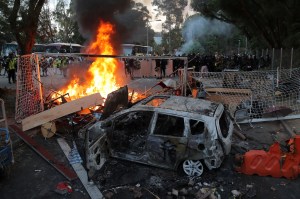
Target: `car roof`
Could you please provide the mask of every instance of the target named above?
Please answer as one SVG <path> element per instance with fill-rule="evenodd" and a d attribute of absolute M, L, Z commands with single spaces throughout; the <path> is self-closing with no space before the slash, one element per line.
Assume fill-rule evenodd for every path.
<path fill-rule="evenodd" d="M 150 97 L 149 97 L 136 104 L 135 107 L 141 106 L 154 107 L 165 109 L 190 113 L 195 113 L 203 115 L 212 116 L 214 116 L 216 110 L 221 104 L 206 100 L 189 97 L 170 95 L 155 95 Z"/>

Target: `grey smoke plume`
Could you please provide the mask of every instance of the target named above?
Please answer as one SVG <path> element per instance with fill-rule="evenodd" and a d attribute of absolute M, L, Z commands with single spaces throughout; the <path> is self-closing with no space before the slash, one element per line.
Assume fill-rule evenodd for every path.
<path fill-rule="evenodd" d="M 200 39 L 210 35 L 225 36 L 229 36 L 232 30 L 233 26 L 230 24 L 217 20 L 212 20 L 204 18 L 205 17 L 198 16 L 186 22 L 185 26 L 182 32 L 183 37 L 185 41 L 183 45 L 180 49 L 180 53 L 190 53 L 188 52 L 193 48 L 197 47 L 197 49 L 202 48 L 202 46 L 200 42 L 199 41 Z"/>
<path fill-rule="evenodd" d="M 130 5 L 130 0 L 75 0 L 75 11 L 77 15 L 77 20 L 79 27 L 80 32 L 85 38 L 90 39 L 94 36 L 100 21 L 101 20 L 107 21 L 117 25 L 117 29 L 119 28 L 118 25 L 115 20 L 114 15 L 117 13 L 122 12 L 127 9 Z M 116 31 L 119 32 L 121 31 Z"/>

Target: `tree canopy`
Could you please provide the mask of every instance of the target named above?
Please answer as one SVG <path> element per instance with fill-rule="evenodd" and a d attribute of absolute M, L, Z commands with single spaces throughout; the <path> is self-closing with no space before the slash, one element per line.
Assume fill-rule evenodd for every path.
<path fill-rule="evenodd" d="M 22 1 L 18 0 L 14 0 L 13 6 L 11 10 L 10 9 L 10 14 L 8 19 L 10 24 L 11 30 L 15 37 L 19 46 L 20 52 L 22 54 L 27 54 L 31 53 L 32 48 L 35 42 L 35 39 L 37 32 L 39 16 L 42 8 L 45 2 L 45 0 L 34 0 Z M 6 8 L 7 8 L 11 7 L 10 6 L 7 1 Z"/>
<path fill-rule="evenodd" d="M 74 1 L 72 0 L 71 1 L 69 5 L 68 6 L 64 0 L 58 0 L 55 9 L 52 13 L 52 14 L 57 25 L 57 30 L 56 41 L 63 42 L 80 43 L 80 44 L 84 43 L 84 38 L 80 35 L 78 25 L 75 16 L 76 14 L 74 8 Z"/>
<path fill-rule="evenodd" d="M 166 52 L 172 53 L 173 49 L 175 49 L 179 48 L 182 44 L 182 40 L 181 31 L 184 20 L 183 11 L 188 4 L 188 0 L 171 0 L 173 1 L 165 0 L 153 0 L 152 4 L 158 7 L 158 15 L 162 15 L 167 17 L 165 21 L 162 25 L 163 30 L 162 33 L 162 45 L 166 54 Z"/>
<path fill-rule="evenodd" d="M 10 42 L 14 41 L 14 37 L 10 30 L 10 26 L 8 20 L 8 18 L 10 13 L 10 9 L 7 7 L 9 0 L 4 0 L 0 1 L 0 44 L 2 44 L 6 42 Z"/>
<path fill-rule="evenodd" d="M 200 12 L 204 16 L 217 19 L 231 23 L 237 27 L 250 39 L 258 41 L 262 47 L 272 47 L 276 48 L 287 47 L 300 47 L 300 12 L 298 11 L 300 8 L 300 2 L 297 0 L 288 0 L 284 1 L 274 0 L 200 0 L 192 0 L 192 6 L 195 10 Z"/>

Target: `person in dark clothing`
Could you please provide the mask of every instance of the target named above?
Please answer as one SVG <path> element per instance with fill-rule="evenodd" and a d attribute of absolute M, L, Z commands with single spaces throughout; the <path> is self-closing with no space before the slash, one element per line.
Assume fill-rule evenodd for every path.
<path fill-rule="evenodd" d="M 4 56 L 3 60 L 2 65 L 4 69 L 3 77 L 4 76 L 7 74 L 8 74 L 8 57 L 6 56 Z"/>
<path fill-rule="evenodd" d="M 14 55 L 13 53 L 10 53 L 7 61 L 8 65 L 8 80 L 11 85 L 11 80 L 14 84 L 16 80 L 15 79 L 15 73 L 17 66 L 17 59 Z"/>
<path fill-rule="evenodd" d="M 168 60 L 166 59 L 162 59 L 160 65 L 161 63 L 160 67 L 161 73 L 161 77 L 165 77 L 166 75 L 166 69 L 168 62 Z"/>
<path fill-rule="evenodd" d="M 160 72 L 161 68 L 161 60 L 159 59 L 155 59 L 155 71 L 159 74 L 161 74 L 161 70 Z M 160 78 L 160 77 L 161 76 L 157 77 Z"/>

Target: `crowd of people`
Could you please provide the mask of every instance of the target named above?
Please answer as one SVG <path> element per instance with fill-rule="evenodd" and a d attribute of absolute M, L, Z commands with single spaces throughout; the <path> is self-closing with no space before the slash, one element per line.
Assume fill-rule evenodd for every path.
<path fill-rule="evenodd" d="M 67 77 L 67 69 L 69 64 L 77 62 L 81 62 L 83 59 L 79 57 L 66 56 L 56 57 L 46 56 L 42 56 L 40 57 L 39 58 L 39 64 L 41 77 L 45 77 L 49 75 L 48 69 L 51 68 L 52 68 L 55 74 L 59 74 L 65 76 L 63 77 Z"/>
<path fill-rule="evenodd" d="M 188 57 L 188 66 L 189 68 L 193 67 L 195 71 L 201 71 L 204 67 L 206 71 L 213 72 L 220 72 L 226 69 L 237 69 L 243 71 L 249 71 L 267 67 L 271 65 L 271 59 L 269 55 L 259 57 L 258 59 L 256 55 L 249 55 L 245 54 L 241 55 L 234 54 L 229 56 L 227 56 L 217 53 L 213 55 L 203 55 L 197 54 L 181 55 Z M 57 57 L 45 56 L 41 55 L 43 56 L 39 56 L 39 63 L 41 76 L 48 76 L 48 69 L 53 68 L 56 74 L 60 74 L 66 77 L 68 64 L 73 62 L 82 61 L 81 57 L 77 57 L 79 58 L 63 56 L 65 57 Z M 15 75 L 17 68 L 17 58 L 14 53 L 10 53 L 8 56 L 0 57 L 0 76 L 8 76 L 8 83 L 15 83 L 16 79 Z M 166 77 L 166 68 L 168 63 L 168 59 L 155 59 L 155 70 L 158 74 L 158 78 L 162 78 Z M 125 65 L 125 72 L 131 76 L 132 76 L 133 70 L 137 70 L 141 67 L 139 63 L 133 59 L 124 59 Z M 173 61 L 173 71 L 175 75 L 178 68 L 183 68 L 184 64 L 183 60 L 176 57 Z"/>
<path fill-rule="evenodd" d="M 211 72 L 220 72 L 224 70 L 225 69 L 238 69 L 242 71 L 250 71 L 268 67 L 271 65 L 271 58 L 268 54 L 264 56 L 258 57 L 256 55 L 244 54 L 240 55 L 238 54 L 228 55 L 228 56 L 217 53 L 213 55 L 188 54 L 188 67 L 196 67 L 195 70 L 198 71 L 200 70 L 202 66 L 207 66 L 208 70 Z M 174 65 L 175 69 L 176 69 L 176 64 Z"/>
<path fill-rule="evenodd" d="M 42 56 L 39 56 L 39 61 L 40 73 L 41 77 L 45 77 L 49 75 L 49 68 L 53 68 L 54 73 L 57 74 L 63 75 L 65 78 L 67 75 L 67 69 L 69 64 L 73 62 L 82 61 L 82 59 L 73 57 L 69 57 L 65 56 L 60 57 Z M 3 76 L 8 78 L 8 83 L 11 84 L 16 82 L 17 60 L 17 56 L 12 52 L 7 56 L 0 57 L 0 76 Z"/>

